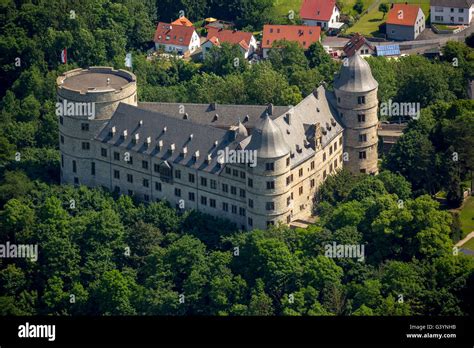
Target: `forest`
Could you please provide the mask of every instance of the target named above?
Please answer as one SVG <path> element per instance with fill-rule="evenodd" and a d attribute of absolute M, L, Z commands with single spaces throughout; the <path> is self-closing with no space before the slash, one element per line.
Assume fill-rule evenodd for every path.
<path fill-rule="evenodd" d="M 270 0 L 221 1 L 217 0 L 184 1 L 122 0 L 39 1 L 5 0 L 0 2 L 0 125 L 0 243 L 35 244 L 39 246 L 39 260 L 0 259 L 0 314 L 5 315 L 438 315 L 464 315 L 473 314 L 474 260 L 456 250 L 454 243 L 462 237 L 458 218 L 432 197 L 444 190 L 450 207 L 458 207 L 462 201 L 462 191 L 474 171 L 474 108 L 467 96 L 467 81 L 473 78 L 474 54 L 471 45 L 451 42 L 444 47 L 442 59 L 430 60 L 421 56 L 409 56 L 396 61 L 373 57 L 368 59 L 379 85 L 379 100 L 419 102 L 422 108 L 420 119 L 411 121 L 401 139 L 382 160 L 380 176 L 351 176 L 345 170 L 328 179 L 318 192 L 317 223 L 304 230 L 278 226 L 267 231 L 241 231 L 227 222 L 194 211 L 180 213 L 164 202 L 145 204 L 103 190 L 59 185 L 58 125 L 54 109 L 56 76 L 70 69 L 102 64 L 124 69 L 125 53 L 133 53 L 133 72 L 137 75 L 139 101 L 167 101 L 178 102 L 294 105 L 322 82 L 329 88 L 341 65 L 330 58 L 319 43 L 306 51 L 291 42 L 279 42 L 280 50 L 271 50 L 269 60 L 250 66 L 236 47 L 225 45 L 219 50 L 213 49 L 202 63 L 177 59 L 146 59 L 157 21 L 177 18 L 181 8 L 194 20 L 208 15 L 236 22 L 237 27 L 258 30 L 268 21 L 264 10 L 273 6 Z M 366 252 L 365 261 L 324 257 L 325 243 L 364 244 Z M 61 49 L 68 48 L 68 64 L 60 64 Z"/>

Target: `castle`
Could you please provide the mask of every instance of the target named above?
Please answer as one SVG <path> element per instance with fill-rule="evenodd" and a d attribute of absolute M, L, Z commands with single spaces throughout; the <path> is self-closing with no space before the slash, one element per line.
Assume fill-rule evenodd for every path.
<path fill-rule="evenodd" d="M 267 106 L 175 103 L 143 103 L 137 101 L 137 83 L 135 75 L 128 71 L 102 67 L 72 70 L 58 77 L 57 87 L 61 161 L 61 182 L 65 184 L 102 186 L 112 191 L 135 196 L 146 202 L 166 200 L 180 209 L 192 209 L 228 219 L 244 230 L 257 228 L 262 229 L 280 222 L 288 224 L 311 214 L 315 192 L 327 177 L 344 166 L 354 173 L 377 174 L 378 86 L 366 61 L 356 53 L 344 65 L 334 82 L 334 93 L 320 86 L 295 106 Z"/>

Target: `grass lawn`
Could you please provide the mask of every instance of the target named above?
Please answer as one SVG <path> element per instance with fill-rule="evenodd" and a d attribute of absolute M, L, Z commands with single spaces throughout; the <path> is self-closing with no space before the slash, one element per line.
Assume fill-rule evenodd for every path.
<path fill-rule="evenodd" d="M 274 0 L 274 4 L 273 11 L 274 11 L 276 16 L 281 17 L 287 17 L 288 15 L 290 10 L 293 10 L 295 14 L 298 14 L 300 10 L 303 0 Z"/>
<path fill-rule="evenodd" d="M 473 250 L 474 250 L 474 238 L 471 238 L 470 240 L 460 247 L 463 248 Z"/>
<path fill-rule="evenodd" d="M 466 201 L 460 213 L 460 215 L 461 227 L 464 235 L 466 235 L 472 231 L 474 231 L 474 196 L 470 196 Z"/>
<path fill-rule="evenodd" d="M 365 35 L 376 35 L 378 32 L 378 27 L 386 21 L 386 15 L 383 19 L 383 13 L 378 11 L 378 5 L 374 9 L 367 14 L 363 15 L 357 23 L 352 27 L 347 30 L 347 34 L 348 33 L 358 32 Z M 426 18 L 429 16 L 430 0 L 390 0 L 389 3 L 403 3 L 407 2 L 412 4 L 421 5 L 421 6 Z"/>

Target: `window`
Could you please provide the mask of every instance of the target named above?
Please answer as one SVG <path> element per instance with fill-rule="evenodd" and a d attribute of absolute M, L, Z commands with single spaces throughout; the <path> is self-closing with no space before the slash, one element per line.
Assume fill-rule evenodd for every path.
<path fill-rule="evenodd" d="M 190 183 L 194 183 L 195 181 L 195 175 L 190 173 L 188 175 L 188 179 Z"/>
<path fill-rule="evenodd" d="M 147 188 L 149 187 L 149 180 L 147 179 L 143 179 L 143 186 Z"/>
<path fill-rule="evenodd" d="M 241 188 L 240 190 L 239 188 L 240 197 L 245 198 L 246 196 L 246 192 L 245 190 Z"/>
<path fill-rule="evenodd" d="M 237 193 L 237 188 L 234 186 L 229 187 L 231 188 L 231 193 L 232 195 L 236 195 Z"/>
<path fill-rule="evenodd" d="M 228 203 L 224 202 L 222 204 L 222 210 L 226 212 L 228 212 L 229 208 L 228 210 Z"/>
<path fill-rule="evenodd" d="M 79 179 L 76 177 L 74 177 L 74 183 L 75 185 L 79 185 Z"/>
<path fill-rule="evenodd" d="M 210 188 L 212 189 L 216 189 L 217 185 L 216 180 L 210 179 Z"/>
<path fill-rule="evenodd" d="M 241 171 L 240 174 L 240 178 L 245 179 L 246 177 L 246 173 L 243 171 Z"/>
<path fill-rule="evenodd" d="M 63 125 L 64 120 L 63 116 L 60 116 L 59 119 L 61 125 Z"/>
<path fill-rule="evenodd" d="M 237 214 L 237 206 L 235 205 L 231 205 L 231 211 L 233 214 Z"/>
<path fill-rule="evenodd" d="M 253 226 L 253 219 L 249 217 L 248 220 L 248 224 L 249 226 Z"/>
<path fill-rule="evenodd" d="M 463 8 L 459 8 L 458 11 L 460 13 L 464 13 L 464 9 Z M 460 18 L 462 18 L 461 16 Z"/>
<path fill-rule="evenodd" d="M 366 169 L 360 169 L 360 173 L 366 174 L 364 173 L 366 173 Z"/>
<path fill-rule="evenodd" d="M 299 171 L 299 177 L 303 176 L 303 168 L 300 168 Z"/>
<path fill-rule="evenodd" d="M 188 195 L 189 200 L 194 202 L 195 200 L 195 196 L 194 192 L 189 192 Z"/>
<path fill-rule="evenodd" d="M 359 142 L 366 142 L 367 140 L 367 135 L 365 134 L 359 134 Z"/>
<path fill-rule="evenodd" d="M 176 187 L 174 191 L 175 195 L 175 196 L 180 197 L 181 197 L 181 189 L 177 188 Z"/>
<path fill-rule="evenodd" d="M 119 161 L 120 161 L 120 153 L 118 152 L 114 152 L 114 160 Z"/>
<path fill-rule="evenodd" d="M 131 183 L 133 183 L 133 175 L 131 174 L 127 174 L 127 181 Z"/>
<path fill-rule="evenodd" d="M 128 161 L 125 162 L 127 162 L 131 165 L 133 165 L 133 157 L 132 156 L 128 156 Z"/>
<path fill-rule="evenodd" d="M 215 208 L 216 208 L 216 200 L 214 199 L 210 199 L 209 202 L 210 207 Z"/>
<path fill-rule="evenodd" d="M 267 190 L 270 190 L 275 189 L 275 182 L 273 181 L 268 181 L 266 182 Z"/>
<path fill-rule="evenodd" d="M 119 170 L 114 170 L 114 179 L 120 179 L 120 174 Z"/>
<path fill-rule="evenodd" d="M 230 167 L 226 167 L 225 171 L 226 173 L 227 174 L 231 174 L 231 168 Z"/>
<path fill-rule="evenodd" d="M 155 182 L 155 190 L 160 191 L 162 191 L 162 186 L 160 182 Z"/>
<path fill-rule="evenodd" d="M 324 170 L 323 174 L 323 178 L 324 180 L 327 176 L 327 174 L 326 170 Z"/>
<path fill-rule="evenodd" d="M 228 185 L 226 184 L 222 184 L 222 191 L 226 193 L 228 192 Z"/>
<path fill-rule="evenodd" d="M 90 150 L 90 143 L 88 142 L 82 142 L 82 150 Z"/>
<path fill-rule="evenodd" d="M 287 167 L 290 166 L 290 158 L 289 156 L 286 160 L 286 165 Z"/>
<path fill-rule="evenodd" d="M 291 203 L 291 198 L 289 195 L 287 198 L 287 205 L 288 207 Z"/>
<path fill-rule="evenodd" d="M 266 205 L 266 210 L 270 211 L 273 210 L 274 210 L 274 202 L 267 202 Z"/>
<path fill-rule="evenodd" d="M 343 138 L 341 136 L 339 139 L 339 145 L 343 146 L 342 145 Z"/>
<path fill-rule="evenodd" d="M 248 185 L 249 187 L 253 187 L 253 179 L 249 178 L 248 179 Z"/>
<path fill-rule="evenodd" d="M 177 179 L 181 179 L 181 171 L 179 170 L 175 170 L 175 178 Z"/>
<path fill-rule="evenodd" d="M 203 196 L 201 196 L 201 204 L 203 205 L 207 205 L 207 197 Z"/>
<path fill-rule="evenodd" d="M 326 154 L 324 151 L 323 156 L 323 162 L 326 161 Z"/>
<path fill-rule="evenodd" d="M 334 161 L 334 168 L 337 168 L 337 163 L 338 165 L 337 159 L 337 157 Z"/>
<path fill-rule="evenodd" d="M 201 186 L 202 186 L 206 187 L 207 185 L 207 178 L 203 177 L 201 177 Z"/>
<path fill-rule="evenodd" d="M 267 227 L 270 227 L 275 225 L 275 222 L 273 221 L 267 221 L 266 225 L 267 223 Z"/>
<path fill-rule="evenodd" d="M 105 148 L 101 148 L 101 156 L 103 157 L 107 157 L 107 149 Z"/>
<path fill-rule="evenodd" d="M 63 145 L 64 143 L 64 137 L 62 134 L 60 137 L 60 141 Z"/>
<path fill-rule="evenodd" d="M 236 177 L 240 176 L 239 175 L 239 171 L 237 169 L 233 169 L 232 171 L 232 175 Z"/>
<path fill-rule="evenodd" d="M 366 103 L 366 99 L 365 96 L 359 96 L 358 99 L 358 104 L 364 104 Z"/>
<path fill-rule="evenodd" d="M 144 160 L 142 160 L 142 168 L 147 170 L 148 168 L 148 161 Z"/>
<path fill-rule="evenodd" d="M 148 194 L 144 194 L 144 200 L 148 202 L 150 199 L 149 195 Z"/>
<path fill-rule="evenodd" d="M 61 167 L 64 167 L 64 157 L 61 153 Z"/>
<path fill-rule="evenodd" d="M 76 162 L 74 159 L 72 162 L 73 168 L 73 172 L 76 173 L 77 171 L 77 167 Z"/>
<path fill-rule="evenodd" d="M 95 162 L 91 162 L 91 175 L 95 175 Z"/>
<path fill-rule="evenodd" d="M 303 193 L 303 186 L 299 187 L 299 195 L 302 195 Z"/>
<path fill-rule="evenodd" d="M 464 18 L 463 17 L 459 17 L 458 20 L 458 21 L 462 23 L 464 20 Z"/>
<path fill-rule="evenodd" d="M 269 171 L 273 171 L 274 169 L 274 163 L 272 162 L 268 163 L 266 163 L 266 170 Z"/>
<path fill-rule="evenodd" d="M 329 168 L 329 172 L 332 173 L 333 171 L 333 164 L 331 163 Z"/>
<path fill-rule="evenodd" d="M 333 151 L 333 149 L 332 144 L 329 148 L 329 155 L 332 155 Z"/>
<path fill-rule="evenodd" d="M 87 123 L 81 123 L 81 130 L 84 131 L 89 131 L 89 124 Z"/>
<path fill-rule="evenodd" d="M 313 160 L 310 165 L 311 170 L 314 170 L 315 168 L 315 163 Z"/>
<path fill-rule="evenodd" d="M 360 123 L 365 122 L 365 114 L 359 114 L 358 117 L 358 122 Z"/>
<path fill-rule="evenodd" d="M 245 208 L 241 207 L 239 207 L 239 215 L 242 216 L 246 216 L 246 213 Z"/>
<path fill-rule="evenodd" d="M 315 179 L 311 179 L 310 183 L 310 187 L 313 188 L 315 187 Z"/>
<path fill-rule="evenodd" d="M 249 199 L 248 202 L 249 207 L 252 208 L 254 207 L 254 203 L 252 199 Z"/>
<path fill-rule="evenodd" d="M 359 153 L 359 159 L 366 159 L 366 151 L 362 151 L 360 152 Z"/>
<path fill-rule="evenodd" d="M 334 147 L 334 152 L 337 148 L 337 143 L 336 141 L 333 145 Z"/>

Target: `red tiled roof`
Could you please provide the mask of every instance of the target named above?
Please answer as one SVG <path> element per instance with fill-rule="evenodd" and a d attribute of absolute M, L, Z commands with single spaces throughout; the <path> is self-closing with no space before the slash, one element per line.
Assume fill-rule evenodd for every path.
<path fill-rule="evenodd" d="M 334 8 L 336 5 L 336 0 L 304 0 L 301 7 L 300 12 L 300 17 L 303 19 L 316 20 L 325 21 L 329 21 L 332 15 Z"/>
<path fill-rule="evenodd" d="M 189 46 L 192 36 L 195 30 L 193 26 L 174 25 L 167 23 L 159 22 L 154 36 L 154 42 L 162 44 L 170 44 L 182 46 Z"/>
<path fill-rule="evenodd" d="M 220 43 L 225 42 L 240 45 L 243 40 L 247 46 L 247 50 L 250 43 L 252 37 L 252 33 L 248 32 L 232 30 L 221 29 L 209 27 L 207 37 L 210 38 L 214 37 L 218 39 Z"/>
<path fill-rule="evenodd" d="M 292 25 L 264 25 L 263 32 L 262 44 L 262 48 L 271 48 L 274 41 L 286 39 L 285 40 L 289 41 L 298 42 L 306 49 L 313 43 L 320 40 L 321 32 L 321 28 L 318 26 Z"/>
<path fill-rule="evenodd" d="M 418 15 L 420 7 L 416 5 L 404 4 L 394 4 L 390 11 L 389 11 L 386 23 L 388 24 L 408 26 L 414 26 L 416 22 Z"/>
<path fill-rule="evenodd" d="M 188 19 L 184 16 L 181 17 L 171 23 L 173 25 L 180 25 L 189 26 L 193 26 L 193 23 Z"/>
<path fill-rule="evenodd" d="M 350 57 L 365 44 L 367 44 L 370 48 L 370 49 L 374 50 L 374 47 L 368 43 L 364 36 L 363 36 L 358 33 L 356 33 L 346 44 L 343 49 L 347 57 Z"/>

